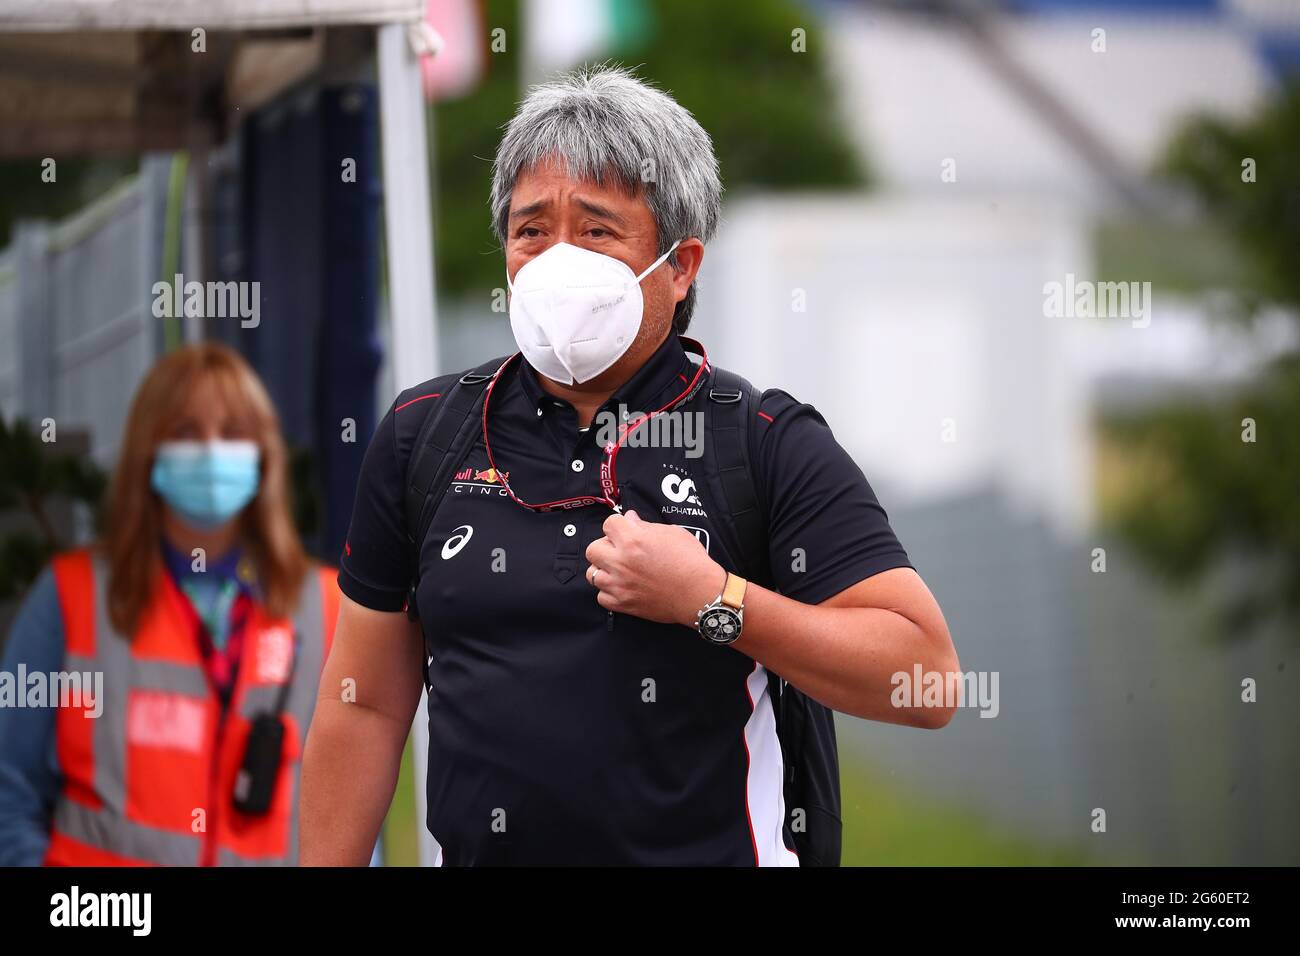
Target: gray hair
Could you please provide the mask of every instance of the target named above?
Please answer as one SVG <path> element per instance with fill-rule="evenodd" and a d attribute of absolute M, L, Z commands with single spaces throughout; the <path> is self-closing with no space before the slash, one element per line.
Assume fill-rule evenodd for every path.
<path fill-rule="evenodd" d="M 661 256 L 675 241 L 695 237 L 706 243 L 712 239 L 719 221 L 722 189 L 711 139 L 687 109 L 625 68 L 602 65 L 561 75 L 551 82 L 532 87 L 508 125 L 495 157 L 490 201 L 494 230 L 503 247 L 506 242 L 511 195 L 518 177 L 549 158 L 559 160 L 572 176 L 602 184 L 610 181 L 632 196 L 642 192 L 656 224 L 658 252 Z M 673 328 L 680 334 L 686 330 L 695 307 L 696 291 L 693 283 L 685 299 L 676 306 Z M 676 266 L 676 253 L 667 260 Z"/>

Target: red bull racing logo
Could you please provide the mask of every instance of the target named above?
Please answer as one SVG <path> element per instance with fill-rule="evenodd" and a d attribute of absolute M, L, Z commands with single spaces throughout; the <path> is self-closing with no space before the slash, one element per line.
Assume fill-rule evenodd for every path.
<path fill-rule="evenodd" d="M 491 484 L 499 484 L 508 480 L 509 472 L 505 471 L 498 472 L 495 468 L 490 467 L 483 470 L 467 467 L 456 473 L 453 477 L 453 482 L 463 482 L 467 481 L 484 482 Z"/>
<path fill-rule="evenodd" d="M 504 484 L 509 479 L 509 471 L 499 471 L 493 467 L 482 469 L 467 467 L 456 472 L 453 476 L 449 490 L 454 493 L 467 494 L 493 494 L 506 495 Z"/>

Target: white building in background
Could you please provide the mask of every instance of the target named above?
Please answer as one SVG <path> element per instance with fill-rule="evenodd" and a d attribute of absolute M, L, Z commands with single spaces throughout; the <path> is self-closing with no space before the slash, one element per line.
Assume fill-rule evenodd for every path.
<path fill-rule="evenodd" d="M 1080 531 L 1092 517 L 1085 385 L 1071 361 L 1072 321 L 1044 317 L 1042 286 L 1055 276 L 1091 271 L 1086 231 L 1077 214 L 1039 200 L 908 197 L 851 200 L 835 196 L 757 199 L 728 205 L 722 235 L 706 257 L 702 275 L 699 332 L 721 365 L 738 368 L 760 386 L 779 386 L 819 408 L 888 504 L 912 507 L 992 485 L 1004 491 L 1007 499 L 1065 530 Z"/>
<path fill-rule="evenodd" d="M 1017 511 L 1043 518 L 1054 530 L 1079 535 L 1094 519 L 1092 418 L 1116 380 L 1155 396 L 1171 386 L 1248 374 L 1260 354 L 1208 319 L 1206 304 L 1142 285 L 1144 275 L 1121 276 L 1144 298 L 1145 319 L 1050 314 L 1044 289 L 1051 283 L 1094 283 L 1094 228 L 1102 219 L 1137 215 L 1102 176 L 963 34 L 930 18 L 835 5 L 825 24 L 839 111 L 878 182 L 870 195 L 765 196 L 728 202 L 719 238 L 704 259 L 697 329 L 722 364 L 742 370 L 761 385 L 780 385 L 821 409 L 888 503 L 909 508 L 992 487 Z M 1272 83 L 1247 31 L 1220 17 L 1137 17 L 1113 9 L 1080 16 L 1000 17 L 993 22 L 996 45 L 1109 151 L 1119 176 L 1140 180 L 1184 118 L 1200 110 L 1240 118 L 1257 108 Z M 1096 29 L 1104 30 L 1105 52 L 1094 52 Z"/>

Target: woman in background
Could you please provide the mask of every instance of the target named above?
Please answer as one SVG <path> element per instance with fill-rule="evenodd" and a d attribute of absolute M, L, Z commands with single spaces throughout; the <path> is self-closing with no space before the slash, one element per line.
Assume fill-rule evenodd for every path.
<path fill-rule="evenodd" d="M 291 518 L 285 443 L 269 395 L 246 362 L 228 347 L 209 343 L 172 351 L 149 372 L 133 400 L 111 488 L 104 537 L 93 547 L 59 554 L 33 585 L 17 615 L 1 666 L 7 673 L 82 673 L 88 690 L 103 682 L 95 697 L 34 708 L 0 708 L 0 865 L 279 864 L 296 863 L 299 762 L 339 604 L 334 570 L 313 565 L 305 554 Z"/>

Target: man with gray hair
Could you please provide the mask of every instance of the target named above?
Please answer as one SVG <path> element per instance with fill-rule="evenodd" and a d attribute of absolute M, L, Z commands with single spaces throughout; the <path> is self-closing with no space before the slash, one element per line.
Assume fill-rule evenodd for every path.
<path fill-rule="evenodd" d="M 721 186 L 711 140 L 685 108 L 624 70 L 601 66 L 533 88 L 506 129 L 495 160 L 490 211 L 504 254 L 516 354 L 406 390 L 396 398 L 367 450 L 338 581 L 345 596 L 302 768 L 302 863 L 364 865 L 391 800 L 403 747 L 423 687 L 428 690 L 427 824 L 445 864 L 609 864 L 804 865 L 838 860 L 838 785 L 830 711 L 920 727 L 942 727 L 954 711 L 951 698 L 898 701 L 893 676 L 921 671 L 946 683 L 959 665 L 941 612 L 896 538 L 868 482 L 815 409 L 778 389 L 761 391 L 711 363 L 687 332 L 704 248 L 719 222 Z M 689 416 L 703 426 L 659 432 L 705 437 L 693 456 L 685 441 L 639 444 L 634 439 L 659 423 Z"/>

